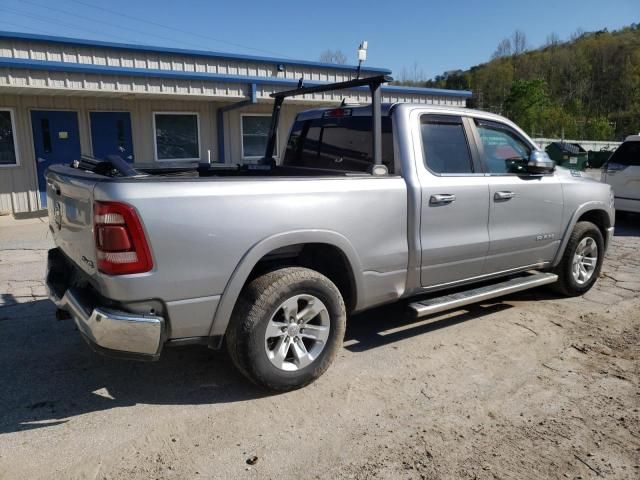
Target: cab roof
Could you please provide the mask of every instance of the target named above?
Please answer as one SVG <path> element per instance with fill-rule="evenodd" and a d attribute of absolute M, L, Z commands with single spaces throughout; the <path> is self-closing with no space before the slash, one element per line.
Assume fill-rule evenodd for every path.
<path fill-rule="evenodd" d="M 442 106 L 430 105 L 422 103 L 401 102 L 381 103 L 381 112 L 382 116 L 389 116 L 395 108 L 424 108 L 431 111 L 452 114 L 458 114 L 462 116 L 474 116 L 501 121 L 509 121 L 504 117 L 488 112 L 464 107 Z M 306 110 L 301 112 L 297 115 L 297 120 L 308 120 L 322 117 L 326 111 L 345 109 L 351 110 L 350 116 L 371 116 L 371 104 L 350 104 L 346 103 L 342 105 L 330 107 L 324 107 Z"/>

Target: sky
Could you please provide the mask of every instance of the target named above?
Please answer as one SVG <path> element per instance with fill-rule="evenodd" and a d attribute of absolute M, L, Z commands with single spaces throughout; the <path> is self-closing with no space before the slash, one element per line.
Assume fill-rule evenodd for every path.
<path fill-rule="evenodd" d="M 401 78 L 403 69 L 428 79 L 447 70 L 462 69 L 487 61 L 501 39 L 508 37 L 517 29 L 524 31 L 531 47 L 539 47 L 552 32 L 565 41 L 578 29 L 592 31 L 606 28 L 610 30 L 640 22 L 640 0 L 532 0 L 525 2 L 514 0 L 455 1 L 407 0 L 357 2 L 349 0 L 300 1 L 252 0 L 231 1 L 203 0 L 109 0 L 0 0 L 0 30 L 25 32 L 109 41 L 280 57 L 315 61 L 325 49 L 339 49 L 345 53 L 350 64 L 356 63 L 356 49 L 363 39 L 370 44 L 366 66 L 391 68 L 396 78 Z"/>

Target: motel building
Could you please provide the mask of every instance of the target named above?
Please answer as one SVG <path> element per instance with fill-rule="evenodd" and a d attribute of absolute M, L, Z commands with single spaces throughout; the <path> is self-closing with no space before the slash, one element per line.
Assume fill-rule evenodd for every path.
<path fill-rule="evenodd" d="M 114 43 L 0 31 L 0 214 L 21 214 L 46 209 L 44 172 L 51 164 L 68 163 L 84 154 L 100 158 L 116 153 L 133 164 L 172 161 L 207 161 L 219 163 L 248 163 L 257 161 L 264 151 L 271 112 L 271 93 L 296 88 L 301 77 L 307 85 L 356 79 L 356 67 L 298 60 Z M 284 101 L 278 133 L 277 158 L 281 158 L 290 126 L 298 112 L 314 107 L 338 105 L 345 97 L 350 102 L 367 103 L 371 100 L 367 88 L 315 94 Z M 382 86 L 382 102 L 411 102 L 464 107 L 472 92 L 392 86 Z M 361 77 L 392 73 L 388 69 L 363 67 Z"/>

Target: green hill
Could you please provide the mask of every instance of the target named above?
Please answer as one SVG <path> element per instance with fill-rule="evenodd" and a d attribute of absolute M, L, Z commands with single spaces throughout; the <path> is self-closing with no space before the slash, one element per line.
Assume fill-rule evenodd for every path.
<path fill-rule="evenodd" d="M 518 36 L 521 32 L 514 34 L 513 43 L 507 38 L 500 43 L 492 60 L 464 71 L 460 70 L 449 72 L 427 81 L 405 81 L 397 83 L 442 88 L 473 90 L 473 97 L 467 106 L 503 114 L 512 119 L 534 137 L 560 137 L 564 131 L 565 137 L 598 140 L 619 140 L 630 134 L 637 134 L 640 130 L 640 23 L 610 33 L 608 30 L 576 34 L 571 41 L 559 42 L 555 35 L 549 37 L 548 44 L 542 48 L 526 51 Z M 512 50 L 521 52 L 513 55 Z"/>

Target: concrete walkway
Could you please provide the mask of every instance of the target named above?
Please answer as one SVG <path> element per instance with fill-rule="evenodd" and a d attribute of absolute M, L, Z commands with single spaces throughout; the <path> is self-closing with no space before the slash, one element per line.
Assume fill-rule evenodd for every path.
<path fill-rule="evenodd" d="M 53 242 L 48 227 L 48 217 L 42 217 L 17 220 L 10 216 L 0 216 L 0 307 L 22 303 L 27 303 L 46 298 L 46 294 L 43 283 L 43 279 L 45 274 L 47 250 L 53 247 Z"/>
<path fill-rule="evenodd" d="M 6 216 L 0 216 L 0 250 L 47 250 L 53 247 L 53 241 L 48 226 L 48 220 L 47 216 L 27 219 L 16 219 L 8 215 Z"/>

